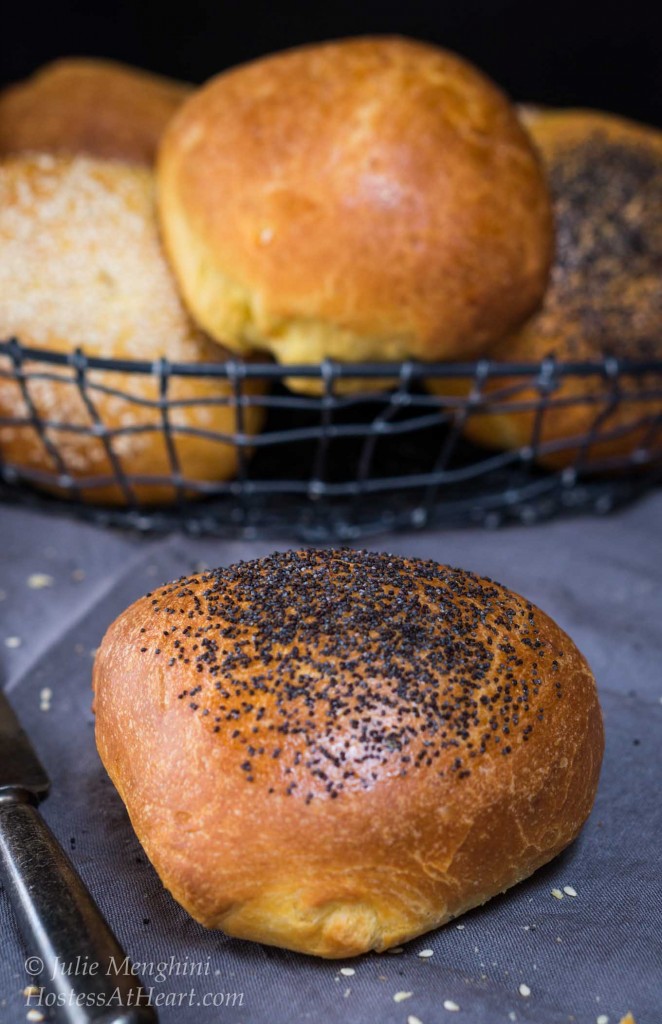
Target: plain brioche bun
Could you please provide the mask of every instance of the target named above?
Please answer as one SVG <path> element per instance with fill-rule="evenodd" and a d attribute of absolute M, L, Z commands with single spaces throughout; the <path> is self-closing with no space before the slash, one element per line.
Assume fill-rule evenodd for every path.
<path fill-rule="evenodd" d="M 154 361 L 163 357 L 172 362 L 217 363 L 229 355 L 200 332 L 184 310 L 160 245 L 154 209 L 153 173 L 146 168 L 82 157 L 31 156 L 10 157 L 0 162 L 0 339 L 17 338 L 25 346 L 72 354 L 79 347 L 89 356 Z M 20 471 L 39 471 L 35 482 L 57 487 L 63 474 L 81 486 L 81 497 L 100 502 L 127 502 L 127 493 L 113 483 L 92 487 L 92 481 L 115 472 L 106 445 L 110 445 L 124 473 L 146 478 L 132 488 L 132 496 L 144 504 L 174 499 L 175 487 L 157 481 L 172 472 L 164 434 L 158 375 L 89 370 L 84 394 L 77 387 L 75 367 L 49 366 L 29 360 L 22 366 L 27 375 L 25 385 L 37 416 L 51 423 L 42 434 L 33 421 L 32 409 L 6 356 L 0 358 L 0 451 L 3 461 Z M 169 410 L 174 447 L 183 479 L 210 483 L 234 475 L 238 454 L 232 445 L 190 433 L 197 430 L 231 434 L 235 429 L 235 413 L 227 402 L 231 387 L 222 378 L 172 377 L 167 397 L 180 403 Z M 245 431 L 257 430 L 259 416 L 254 408 L 245 410 Z M 60 466 L 53 452 L 57 449 L 65 466 Z M 94 428 L 95 412 L 104 429 Z"/>
<path fill-rule="evenodd" d="M 561 362 L 597 361 L 607 357 L 625 360 L 662 360 L 662 132 L 612 115 L 588 110 L 542 111 L 527 109 L 526 122 L 546 166 L 553 197 L 557 239 L 556 257 L 543 307 L 520 331 L 502 341 L 490 353 L 490 357 L 503 362 L 537 362 L 552 354 Z M 662 412 L 658 377 L 622 376 L 619 382 L 620 405 L 607 416 L 614 391 L 607 377 L 565 378 L 551 397 L 559 406 L 545 412 L 539 437 L 542 447 L 539 461 L 550 467 L 565 467 L 579 458 L 587 467 L 615 466 L 641 446 L 649 458 L 662 455 L 662 434 L 654 421 Z M 513 378 L 489 382 L 485 392 L 494 400 L 504 403 L 495 415 L 476 415 L 466 421 L 465 431 L 473 441 L 491 447 L 511 449 L 529 445 L 533 434 L 535 412 L 509 412 L 508 402 L 534 402 L 539 394 Z M 596 422 L 596 438 L 588 448 L 577 444 Z"/>
<path fill-rule="evenodd" d="M 463 59 L 433 46 L 400 38 L 361 38 L 303 47 L 250 63 L 215 77 L 184 104 L 166 131 L 158 159 L 159 209 L 166 247 L 190 312 L 207 332 L 236 351 L 268 350 L 282 363 L 317 363 L 327 357 L 343 361 L 464 358 L 479 353 L 522 322 L 538 305 L 546 283 L 552 239 L 549 199 L 538 160 L 511 104 L 496 86 Z M 319 387 L 319 382 L 299 381 L 300 389 Z"/>
<path fill-rule="evenodd" d="M 112 61 L 84 58 L 67 58 L 50 63 L 25 80 L 8 87 L 0 95 L 0 156 L 29 151 L 89 155 L 152 164 L 162 132 L 175 111 L 191 90 L 190 86 Z"/>
<path fill-rule="evenodd" d="M 429 562 L 349 550 L 281 553 L 169 583 L 133 604 L 108 628 L 94 665 L 97 746 L 104 764 L 127 807 L 134 829 L 167 889 L 199 922 L 240 937 L 335 959 L 385 949 L 434 928 L 526 878 L 574 839 L 592 808 L 603 751 L 603 729 L 594 680 L 586 661 L 566 634 L 539 609 L 491 580 Z"/>

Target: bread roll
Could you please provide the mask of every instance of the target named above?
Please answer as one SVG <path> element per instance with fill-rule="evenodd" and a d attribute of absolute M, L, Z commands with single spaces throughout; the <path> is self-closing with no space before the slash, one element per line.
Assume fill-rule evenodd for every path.
<path fill-rule="evenodd" d="M 16 337 L 26 346 L 71 353 L 80 346 L 87 355 L 153 361 L 164 357 L 173 362 L 219 362 L 229 355 L 195 328 L 182 306 L 160 245 L 154 211 L 153 174 L 148 169 L 97 159 L 30 155 L 0 160 L 0 339 Z M 170 472 L 170 459 L 163 435 L 158 376 L 98 371 L 88 372 L 87 400 L 95 406 L 106 433 L 93 430 L 94 414 L 77 387 L 75 369 L 28 361 L 24 370 L 41 375 L 26 382 L 38 416 L 52 421 L 44 439 L 33 424 L 29 406 L 16 380 L 8 379 L 10 359 L 0 357 L 0 416 L 17 422 L 0 426 L 0 456 L 18 469 L 46 473 L 36 482 L 58 485 L 62 471 L 49 444 L 61 452 L 65 475 L 80 483 L 83 498 L 112 503 L 127 501 L 127 493 L 113 484 L 92 488 L 92 479 L 114 473 L 105 443 L 109 443 L 125 473 L 148 478 L 133 487 L 133 496 L 144 504 L 174 499 L 175 488 L 157 480 Z M 172 377 L 168 397 L 184 404 L 170 410 L 174 445 L 184 479 L 212 482 L 234 475 L 238 457 L 233 446 L 188 433 L 191 429 L 232 433 L 235 428 L 234 410 L 227 405 L 201 403 L 227 399 L 230 392 L 227 380 Z M 258 417 L 255 410 L 246 410 L 245 431 L 257 430 Z M 101 388 L 126 391 L 126 398 Z"/>
<path fill-rule="evenodd" d="M 433 46 L 399 38 L 363 38 L 298 48 L 222 73 L 194 94 L 178 112 L 165 134 L 158 162 L 159 206 L 166 247 L 189 309 L 205 331 L 237 351 L 268 350 L 284 363 L 317 363 L 327 357 L 343 361 L 466 358 L 480 352 L 525 320 L 542 298 L 551 252 L 551 218 L 547 191 L 539 163 L 510 103 L 497 87 L 463 59 Z M 319 382 L 299 380 L 292 385 L 303 391 L 319 388 Z"/>
<path fill-rule="evenodd" d="M 545 163 L 553 195 L 558 245 L 549 288 L 541 311 L 517 333 L 499 343 L 489 354 L 499 361 L 536 362 L 552 354 L 560 361 L 596 361 L 608 357 L 637 360 L 662 359 L 662 132 L 608 114 L 585 110 L 539 111 L 529 108 L 526 121 Z M 606 416 L 613 390 L 605 377 L 565 379 L 551 397 L 564 405 L 546 412 L 542 423 L 540 463 L 552 467 L 565 467 L 579 458 L 584 466 L 611 468 L 641 447 L 650 459 L 662 454 L 662 431 L 653 422 L 662 412 L 659 375 L 652 377 L 623 377 L 619 385 L 622 397 L 618 410 Z M 497 380 L 486 389 L 496 400 L 501 390 L 506 405 L 493 416 L 472 416 L 466 423 L 466 434 L 478 443 L 497 448 L 518 448 L 531 443 L 535 412 L 508 412 L 507 389 L 523 381 Z M 597 440 L 585 449 L 577 443 L 600 417 Z M 535 401 L 539 393 L 521 386 L 509 402 Z M 658 397 L 644 398 L 645 392 L 657 389 Z"/>
<path fill-rule="evenodd" d="M 112 61 L 84 58 L 68 58 L 46 65 L 29 78 L 5 89 L 0 95 L 0 156 L 30 151 L 89 155 L 152 164 L 162 132 L 175 111 L 191 90 L 190 86 Z"/>
<path fill-rule="evenodd" d="M 568 636 L 545 613 L 493 581 L 433 563 L 352 550 L 283 552 L 166 584 L 133 604 L 108 628 L 95 660 L 96 739 L 101 759 L 125 803 L 138 837 L 168 890 L 199 922 L 236 936 L 330 958 L 383 950 L 437 927 L 527 877 L 574 839 L 592 808 L 603 751 L 603 729 L 594 680 L 587 663 Z"/>

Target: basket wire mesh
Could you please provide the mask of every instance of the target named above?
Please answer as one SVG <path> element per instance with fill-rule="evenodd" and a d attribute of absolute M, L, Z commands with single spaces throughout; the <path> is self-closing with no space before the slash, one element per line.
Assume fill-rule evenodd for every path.
<path fill-rule="evenodd" d="M 562 363 L 551 357 L 539 363 L 497 363 L 484 359 L 469 363 L 344 364 L 328 360 L 318 365 L 289 366 L 233 359 L 215 364 L 182 364 L 90 357 L 79 351 L 67 354 L 29 348 L 14 338 L 0 343 L 0 381 L 19 389 L 23 405 L 21 415 L 10 415 L 0 400 L 0 495 L 6 500 L 73 514 L 102 523 L 158 531 L 182 528 L 195 534 L 284 536 L 313 542 L 350 541 L 385 530 L 475 524 L 494 526 L 510 521 L 532 522 L 569 510 L 606 512 L 656 485 L 662 474 L 662 361 L 630 361 L 607 358 L 593 362 Z M 478 448 L 464 437 L 469 417 L 480 415 L 504 416 L 519 412 L 532 415 L 528 442 L 505 452 Z M 177 441 L 185 436 L 234 447 L 237 472 L 228 480 L 197 479 L 186 474 Z M 158 433 L 167 453 L 167 474 L 136 474 L 118 451 L 119 438 L 140 432 Z M 71 470 L 59 438 L 76 434 L 103 446 L 109 472 L 86 477 Z M 46 417 L 32 391 L 38 381 L 74 388 L 86 412 L 86 422 L 67 421 L 53 408 Z M 30 466 L 8 457 L 2 438 L 16 428 L 30 428 L 42 444 L 51 468 Z M 172 421 L 177 411 L 207 404 L 229 407 L 234 429 L 225 433 Z M 545 424 L 552 411 L 582 407 L 590 412 L 589 428 L 571 437 L 545 437 Z M 153 422 L 126 424 L 106 421 L 100 406 L 103 395 L 153 410 Z M 172 396 L 173 381 L 180 378 L 228 381 L 225 394 L 179 399 Z M 174 500 L 157 507 L 142 506 L 136 490 L 145 485 L 168 487 Z M 597 444 L 632 437 L 619 454 L 597 459 L 591 455 Z M 111 484 L 120 490 L 122 505 L 100 506 L 89 499 Z M 130 381 L 148 375 L 157 385 L 154 399 L 133 393 Z M 283 383 L 293 377 L 314 383 L 320 394 L 293 393 Z M 264 429 L 253 434 L 245 420 L 251 408 L 265 411 Z M 563 469 L 544 469 L 539 462 L 566 452 Z M 592 382 L 582 393 L 567 393 L 562 383 Z M 449 383 L 448 394 L 430 393 L 427 384 Z M 619 414 L 627 401 L 628 420 Z M 119 372 L 127 387 L 116 385 Z M 43 492 L 56 487 L 58 497 Z"/>

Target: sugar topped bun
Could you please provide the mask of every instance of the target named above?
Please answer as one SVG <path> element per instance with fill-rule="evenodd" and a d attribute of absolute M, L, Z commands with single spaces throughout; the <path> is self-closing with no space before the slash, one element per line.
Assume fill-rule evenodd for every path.
<path fill-rule="evenodd" d="M 433 46 L 400 38 L 361 38 L 304 47 L 259 60 L 217 76 L 191 97 L 177 113 L 165 134 L 158 162 L 160 215 L 166 246 L 189 309 L 208 333 L 235 350 L 267 349 L 284 363 L 315 363 L 327 357 L 344 361 L 464 358 L 481 352 L 533 312 L 542 297 L 551 253 L 551 220 L 547 190 L 536 156 L 511 104 L 496 86 L 463 59 Z"/>
<path fill-rule="evenodd" d="M 48 64 L 30 77 L 7 88 L 0 95 L 0 155 L 30 151 L 89 155 L 152 164 L 162 132 L 175 111 L 191 90 L 190 86 L 112 61 L 84 58 L 67 58 Z"/>
<path fill-rule="evenodd" d="M 71 353 L 79 347 L 89 356 L 180 362 L 218 362 L 229 355 L 200 332 L 184 310 L 160 245 L 154 210 L 153 175 L 149 169 L 103 160 L 31 155 L 0 160 L 0 339 L 16 337 L 26 346 Z M 155 478 L 170 474 L 170 460 L 163 435 L 158 376 L 101 371 L 89 371 L 86 397 L 77 388 L 75 369 L 28 362 L 24 369 L 43 375 L 47 369 L 56 379 L 27 379 L 27 388 L 38 415 L 52 422 L 44 438 L 32 424 L 29 404 L 16 382 L 0 375 L 0 415 L 18 422 L 0 426 L 0 453 L 5 463 L 44 474 L 34 482 L 57 484 L 62 472 L 81 484 L 83 496 L 97 501 L 126 502 L 127 494 L 116 486 L 86 487 L 84 481 L 113 473 L 104 438 L 89 431 L 95 419 L 91 404 L 108 431 L 106 438 L 125 473 L 153 478 L 136 484 L 132 495 L 145 503 L 173 499 L 174 487 L 159 484 Z M 170 411 L 174 443 L 183 477 L 205 482 L 232 476 L 238 459 L 232 446 L 186 433 L 190 429 L 231 432 L 235 429 L 234 411 L 226 405 L 184 404 Z M 179 377 L 171 380 L 169 397 L 184 403 L 228 397 L 228 382 Z M 245 427 L 249 431 L 258 425 L 254 413 L 248 412 Z M 9 358 L 0 358 L 0 370 L 9 371 Z M 53 446 L 61 452 L 64 468 L 55 460 Z M 127 398 L 99 389 L 122 389 Z"/>
<path fill-rule="evenodd" d="M 612 115 L 588 110 L 526 110 L 526 123 L 543 159 L 549 177 L 556 222 L 557 246 L 550 284 L 541 311 L 518 332 L 499 343 L 489 355 L 500 361 L 537 362 L 552 354 L 560 361 L 595 361 L 610 357 L 627 360 L 662 360 L 662 132 Z M 662 435 L 654 421 L 662 411 L 661 398 L 627 401 L 659 387 L 659 378 L 623 377 L 619 385 L 623 401 L 617 410 L 607 415 L 613 390 L 608 380 L 596 377 L 566 380 L 552 396 L 561 405 L 545 413 L 540 437 L 544 450 L 540 460 L 551 467 L 570 465 L 579 455 L 586 465 L 609 465 L 642 447 L 650 457 L 662 455 Z M 465 430 L 472 439 L 492 447 L 515 448 L 528 445 L 533 434 L 534 412 L 509 412 L 507 403 L 495 416 L 471 416 Z M 581 452 L 577 442 L 598 419 L 595 441 Z M 486 390 L 491 394 L 516 385 L 515 379 L 496 382 Z M 534 400 L 536 393 L 520 389 L 511 399 L 518 402 Z M 593 403 L 572 401 L 584 396 Z"/>
<path fill-rule="evenodd" d="M 97 744 L 102 760 L 125 803 L 139 839 L 170 892 L 199 922 L 237 936 L 331 958 L 382 950 L 432 929 L 508 888 L 551 859 L 576 836 L 592 806 L 602 759 L 603 729 L 594 680 L 584 658 L 566 634 L 542 611 L 491 580 L 429 562 L 349 550 L 284 552 L 167 584 L 133 604 L 109 627 L 94 665 Z"/>

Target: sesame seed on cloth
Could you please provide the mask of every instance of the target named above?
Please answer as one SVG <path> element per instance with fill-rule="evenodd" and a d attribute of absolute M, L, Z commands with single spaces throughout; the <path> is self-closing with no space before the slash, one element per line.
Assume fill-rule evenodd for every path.
<path fill-rule="evenodd" d="M 29 588 L 37 590 L 47 588 L 53 586 L 54 582 L 54 579 L 51 575 L 43 573 L 33 573 L 28 578 L 27 583 Z"/>

